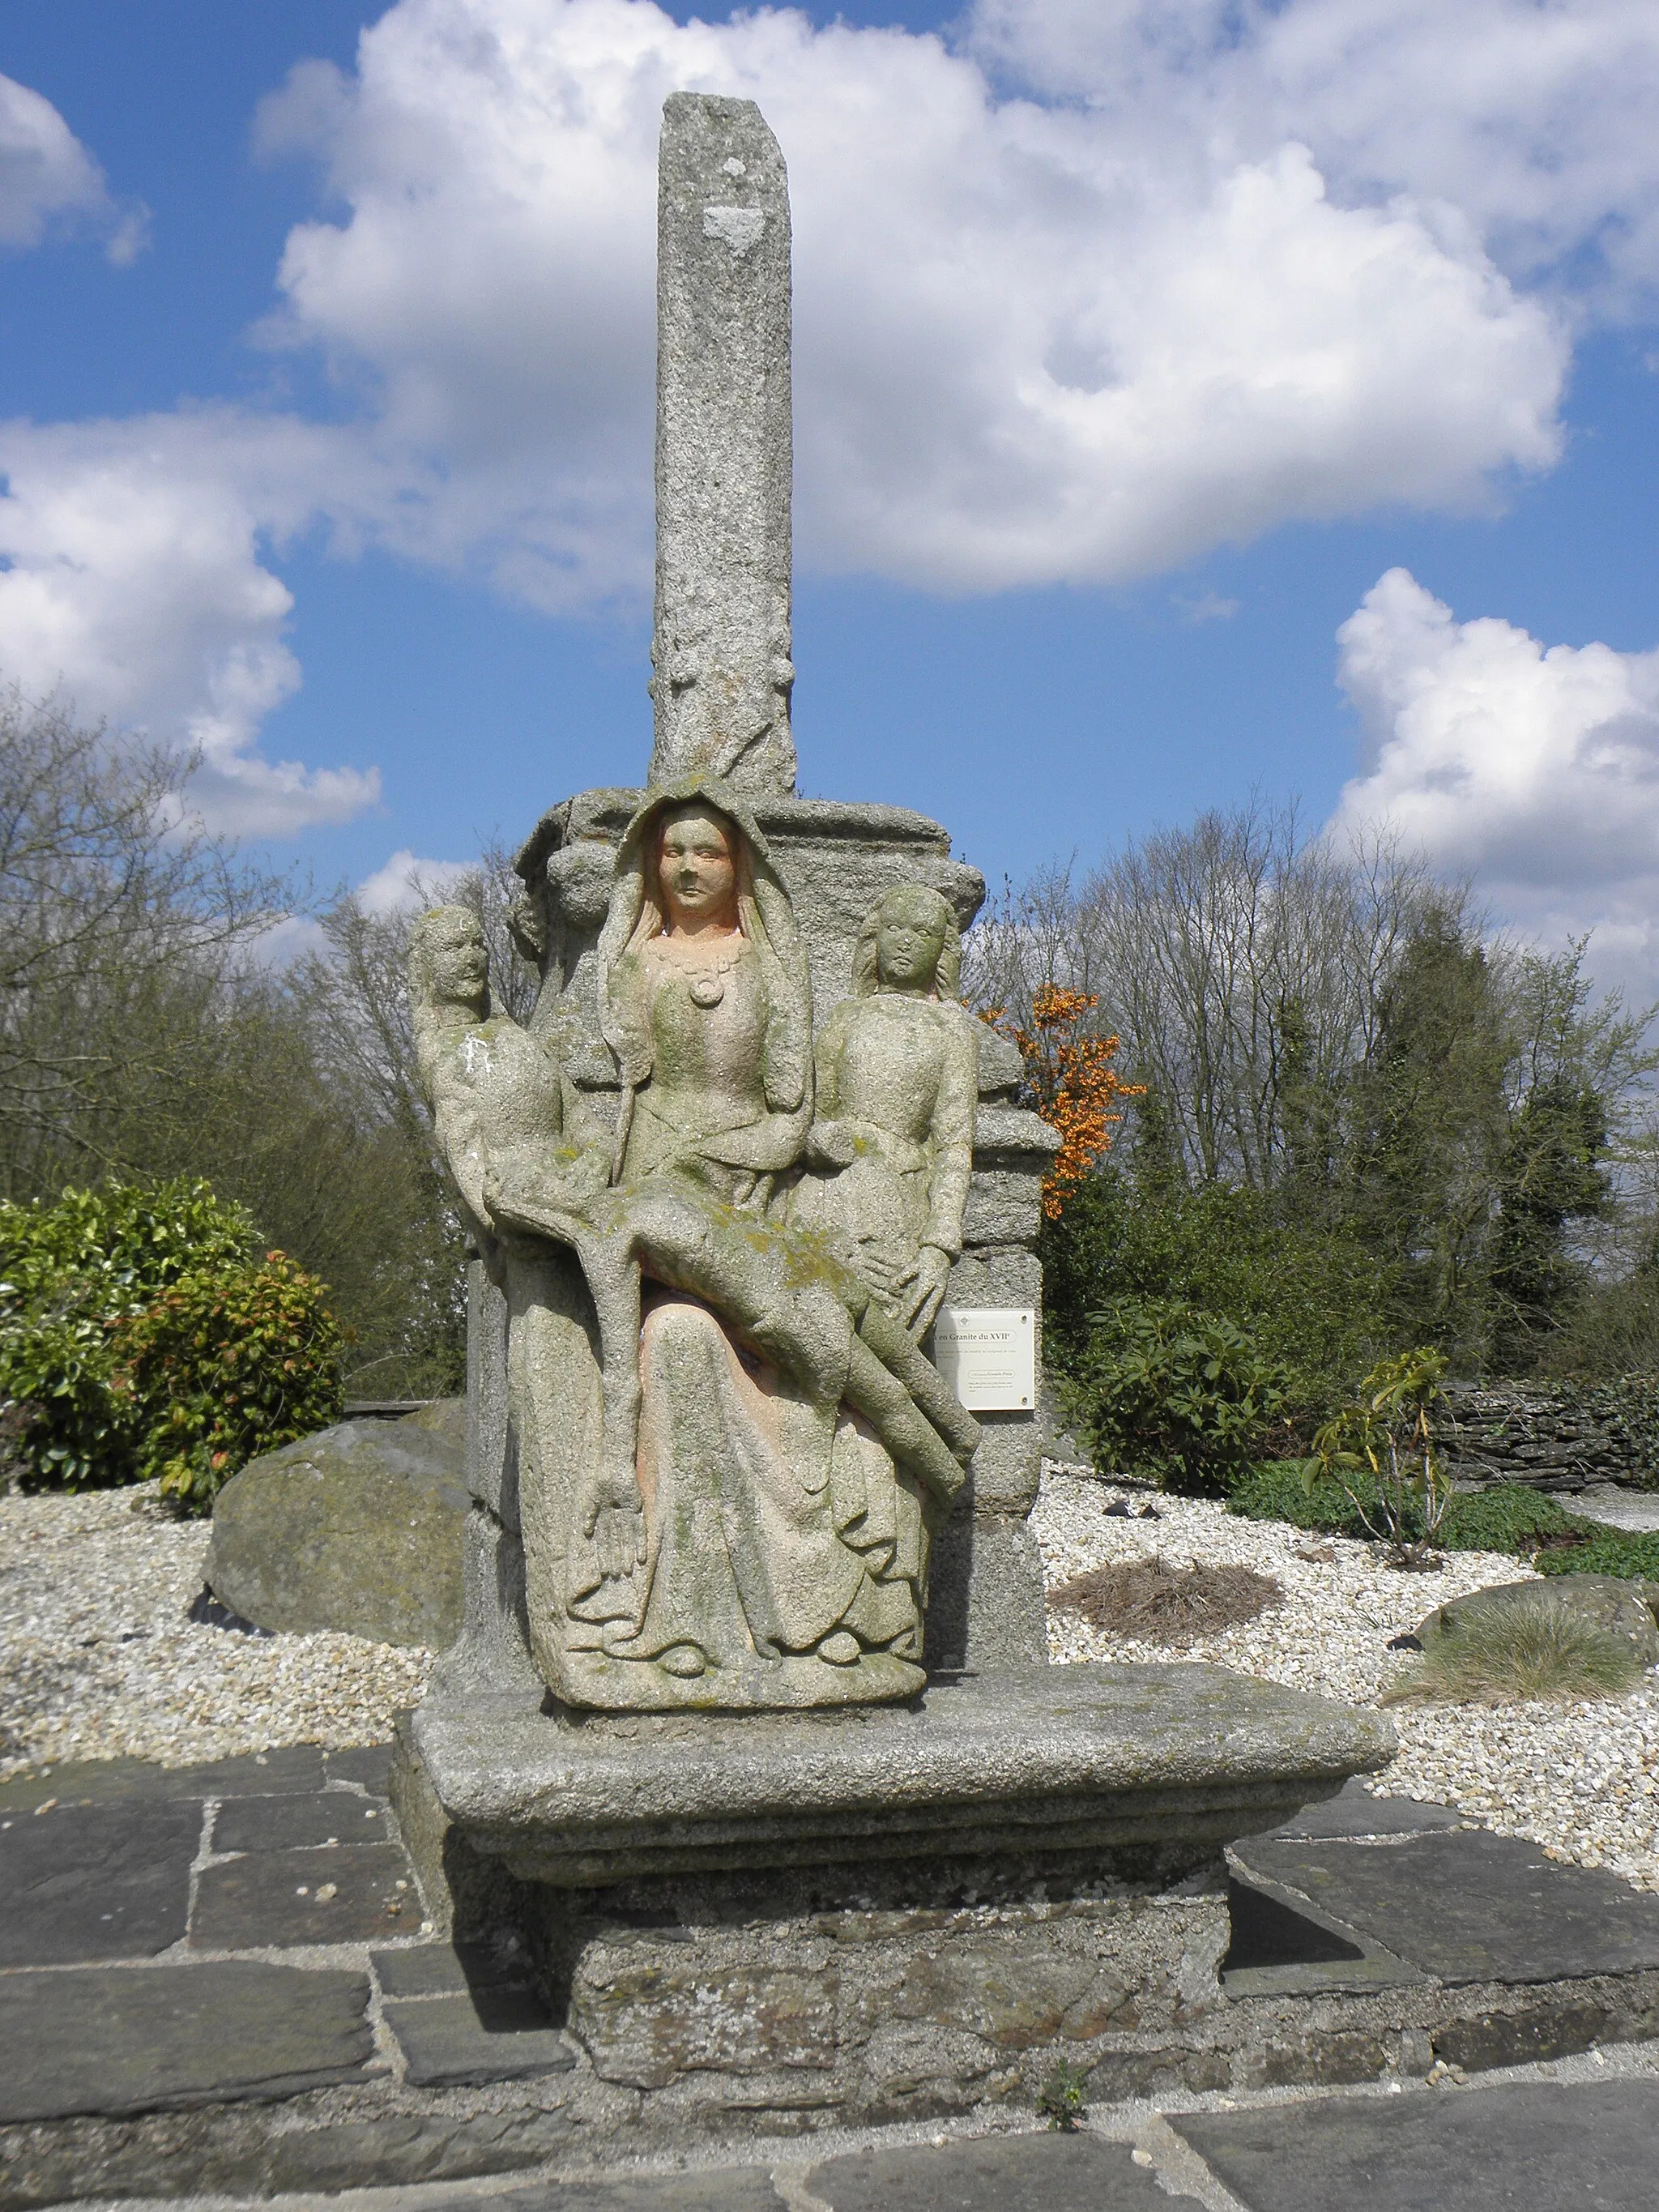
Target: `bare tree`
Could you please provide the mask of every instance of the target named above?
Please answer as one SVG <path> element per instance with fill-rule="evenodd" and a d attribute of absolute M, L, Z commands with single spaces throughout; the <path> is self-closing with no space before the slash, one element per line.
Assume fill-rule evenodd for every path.
<path fill-rule="evenodd" d="M 142 1102 L 161 1108 L 185 1073 L 177 1060 L 182 1013 L 213 1000 L 241 954 L 295 904 L 292 882 L 246 866 L 230 842 L 211 836 L 190 814 L 186 793 L 193 759 L 162 747 L 113 746 L 102 729 L 80 726 L 62 702 L 32 702 L 15 689 L 0 697 L 0 1172 L 5 1191 L 15 1195 L 66 1171 L 96 1172 L 118 1163 L 123 1138 Z"/>
<path fill-rule="evenodd" d="M 1035 992 L 1051 983 L 1096 994 L 1097 1029 L 1121 1036 L 1123 1073 L 1146 1085 L 1174 1164 L 1200 1182 L 1227 1177 L 1261 1187 L 1280 1179 L 1287 1159 L 1312 1154 L 1336 1140 L 1331 1121 L 1351 1073 L 1376 1041 L 1380 990 L 1428 896 L 1462 902 L 1384 839 L 1343 846 L 1301 836 L 1295 810 L 1252 804 L 1131 842 L 1078 884 L 1074 866 L 1042 871 L 1018 891 L 1011 889 L 969 934 L 967 973 L 975 1002 L 1007 1006 L 1025 1019 Z"/>

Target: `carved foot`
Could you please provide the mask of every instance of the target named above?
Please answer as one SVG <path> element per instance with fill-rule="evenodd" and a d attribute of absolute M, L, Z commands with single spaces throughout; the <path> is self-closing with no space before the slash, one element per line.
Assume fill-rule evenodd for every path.
<path fill-rule="evenodd" d="M 861 1647 L 857 1639 L 849 1631 L 838 1630 L 827 1636 L 817 1648 L 816 1656 L 832 1665 L 844 1667 L 856 1665 L 861 1656 Z"/>

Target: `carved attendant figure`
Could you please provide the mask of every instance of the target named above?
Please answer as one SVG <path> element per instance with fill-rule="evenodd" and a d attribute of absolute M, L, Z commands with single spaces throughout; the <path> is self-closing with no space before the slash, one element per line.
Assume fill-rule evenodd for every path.
<path fill-rule="evenodd" d="M 793 1218 L 838 1233 L 852 1263 L 918 1340 L 933 1322 L 960 1241 L 970 1174 L 978 1079 L 978 1026 L 957 1000 L 962 954 L 959 927 L 945 898 L 923 886 L 900 886 L 888 892 L 866 920 L 854 956 L 854 998 L 836 1007 L 821 1032 L 817 1052 L 817 1115 L 807 1148 L 814 1172 L 793 1195 Z"/>

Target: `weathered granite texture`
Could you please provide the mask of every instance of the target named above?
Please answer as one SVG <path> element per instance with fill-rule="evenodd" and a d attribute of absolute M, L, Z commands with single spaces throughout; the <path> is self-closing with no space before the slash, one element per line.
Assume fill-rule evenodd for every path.
<path fill-rule="evenodd" d="M 460 1401 L 444 1401 L 404 1419 L 349 1420 L 256 1460 L 230 1480 L 216 1500 L 205 1579 L 226 1607 L 260 1627 L 300 1632 L 328 1629 L 395 1644 L 445 1650 L 460 1632 L 463 1613 L 463 1528 L 470 1510 L 465 1464 L 465 1408 Z"/>
<path fill-rule="evenodd" d="M 1081 1851 L 1146 1879 L 1178 1879 L 1205 1865 L 1226 1840 L 1265 1828 L 1392 1757 L 1394 1735 L 1387 1719 L 1209 1666 L 1036 1668 L 935 1682 L 915 1705 L 810 1715 L 619 1717 L 540 1711 L 520 1699 L 437 1695 L 412 1716 L 407 1738 L 449 1823 L 482 1857 L 501 1860 L 520 1881 L 577 1887 L 639 1877 L 849 1861 L 866 1872 L 876 1860 Z"/>
<path fill-rule="evenodd" d="M 399 1823 L 428 1905 L 465 1941 L 513 1929 L 528 1936 L 555 2010 L 597 2079 L 639 2092 L 647 2127 L 726 2124 L 748 2112 L 773 2126 L 889 2118 L 1028 2096 L 1057 2058 L 1128 2077 L 1201 2046 L 1216 2081 L 1231 2067 L 1218 1970 L 1230 1933 L 1220 1847 L 1388 1760 L 1393 1739 L 1386 1721 L 1202 1666 L 1040 1668 L 933 1685 L 915 1707 L 730 1718 L 545 1714 L 505 1698 L 439 1698 L 408 1722 L 392 1783 Z"/>
<path fill-rule="evenodd" d="M 762 835 L 729 787 L 708 780 L 647 802 L 620 848 L 602 945 L 604 1035 L 623 1085 L 616 1140 L 582 1110 L 554 1042 L 489 1012 L 487 966 L 478 920 L 461 908 L 428 912 L 410 940 L 411 994 L 422 1082 L 459 1194 L 508 1306 L 507 1402 L 517 1449 L 530 1644 L 544 1680 L 568 1705 L 611 1710 L 806 1706 L 908 1697 L 921 1687 L 921 1611 L 933 1516 L 958 1494 L 980 1433 L 913 1340 L 930 1321 L 960 1237 L 978 1069 L 975 1025 L 934 990 L 955 921 L 936 892 L 893 891 L 872 921 L 871 978 L 891 1007 L 855 1053 L 864 1120 L 824 1121 L 820 1176 L 779 1184 L 814 1131 L 811 1000 L 799 935 Z M 885 1180 L 880 1262 L 836 1213 L 834 1194 L 864 1170 Z M 948 1142 L 932 1129 L 948 1088 Z M 795 1200 L 817 1194 L 820 1212 L 791 1215 Z"/>
<path fill-rule="evenodd" d="M 841 2113 L 866 2120 L 1030 2094 L 1021 2068 L 1039 2051 L 1115 2037 L 1177 2042 L 1222 2002 L 1216 1968 L 1228 1939 L 1225 1893 L 1213 1881 L 1196 1881 L 1182 1894 L 1150 1895 L 1103 1882 L 1093 1895 L 1074 1894 L 1053 1862 L 1038 1859 L 1018 1869 L 1024 1882 L 988 1887 L 985 1869 L 969 1861 L 921 1895 L 874 1877 L 850 1886 L 805 1877 L 769 1886 L 679 1887 L 672 1898 L 624 1889 L 571 1899 L 574 1910 L 547 1912 L 538 1948 L 564 1998 L 567 2028 L 600 2080 L 643 2092 L 657 2126 L 720 2110 Z"/>
<path fill-rule="evenodd" d="M 971 922 L 985 895 L 980 872 L 951 856 L 948 832 L 921 815 L 893 806 L 755 796 L 750 807 L 793 906 L 806 953 L 820 1045 L 838 1010 L 853 1000 L 857 951 L 871 915 L 890 891 L 922 888 L 941 895 L 958 930 Z M 963 1498 L 934 1535 L 926 1648 L 929 1665 L 1011 1666 L 1046 1656 L 1040 1565 L 1025 1521 L 1036 1497 L 1045 1431 L 1039 1414 L 986 1413 Z M 602 789 L 563 802 L 544 817 L 515 864 L 526 888 L 517 921 L 520 942 L 544 978 L 531 1029 L 547 1037 L 600 1118 L 614 1118 L 619 1091 L 615 1061 L 602 1042 L 599 944 L 622 838 L 645 793 Z M 1036 1256 L 1042 1177 L 1058 1141 L 1049 1127 L 1016 1103 L 1023 1068 L 1013 1045 L 982 1026 L 975 1030 L 979 1057 L 976 1129 L 961 1243 L 944 1295 L 953 1304 L 1041 1306 L 1041 1273 Z M 499 1464 L 509 1445 L 501 1425 L 480 1447 Z"/>
<path fill-rule="evenodd" d="M 702 769 L 756 790 L 793 791 L 797 762 L 791 731 L 791 302 L 789 209 L 784 162 L 775 139 L 752 101 L 677 92 L 665 104 L 659 151 L 656 487 L 657 552 L 653 691 L 656 731 L 649 780 L 661 785 Z"/>
<path fill-rule="evenodd" d="M 854 995 L 833 1009 L 817 1028 L 814 1120 L 806 1137 L 806 1172 L 789 1198 L 790 1218 L 830 1236 L 888 1310 L 920 1340 L 932 1326 L 962 1245 L 964 1211 L 970 1182 L 979 1081 L 979 1026 L 960 1002 L 961 933 L 948 901 L 929 887 L 911 884 L 886 890 L 865 919 L 855 957 Z"/>

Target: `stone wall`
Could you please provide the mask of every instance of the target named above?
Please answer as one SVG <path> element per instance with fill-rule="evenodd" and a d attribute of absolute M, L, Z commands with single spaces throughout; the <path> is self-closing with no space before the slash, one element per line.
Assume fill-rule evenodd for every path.
<path fill-rule="evenodd" d="M 1442 1426 L 1439 1440 L 1447 1465 L 1460 1486 L 1477 1489 L 1506 1482 L 1551 1492 L 1572 1492 L 1607 1480 L 1644 1488 L 1659 1488 L 1659 1383 L 1647 1377 L 1630 1377 L 1602 1385 L 1523 1383 L 1451 1384 L 1447 1392 L 1450 1420 Z"/>

